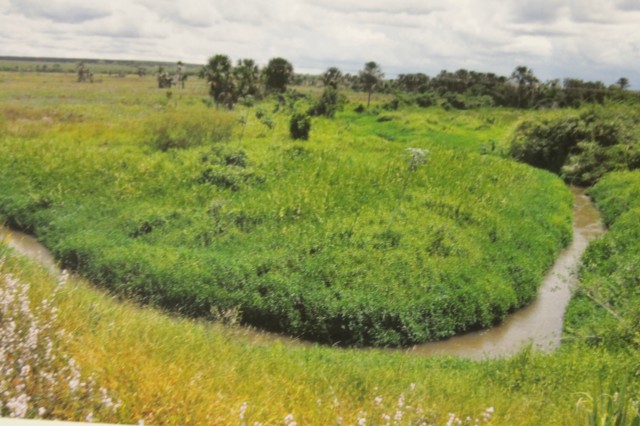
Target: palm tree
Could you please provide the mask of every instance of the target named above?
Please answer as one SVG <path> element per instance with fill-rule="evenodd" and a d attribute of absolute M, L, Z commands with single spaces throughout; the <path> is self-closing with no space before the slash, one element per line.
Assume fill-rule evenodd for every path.
<path fill-rule="evenodd" d="M 286 86 L 290 83 L 294 76 L 293 66 L 285 58 L 272 58 L 263 70 L 265 81 L 265 87 L 268 92 L 273 92 L 282 93 L 286 91 Z"/>
<path fill-rule="evenodd" d="M 359 79 L 364 88 L 366 89 L 368 94 L 367 107 L 369 107 L 370 103 L 371 95 L 374 88 L 385 77 L 381 69 L 377 63 L 373 61 L 365 63 L 365 68 L 359 72 Z"/>
<path fill-rule="evenodd" d="M 624 90 L 628 88 L 630 84 L 628 79 L 626 77 L 622 77 L 615 83 L 621 88 L 619 89 Z"/>
<path fill-rule="evenodd" d="M 232 100 L 235 95 L 234 85 L 232 73 L 232 63 L 227 55 L 218 54 L 211 57 L 206 65 L 200 70 L 200 76 L 206 79 L 209 86 L 209 94 L 214 100 L 217 108 L 222 101 L 229 106 L 233 104 Z"/>
<path fill-rule="evenodd" d="M 238 61 L 233 70 L 233 75 L 236 85 L 237 95 L 241 97 L 252 96 L 257 96 L 259 93 L 260 73 L 258 65 L 256 65 L 255 61 L 251 59 L 243 59 Z"/>
<path fill-rule="evenodd" d="M 329 67 L 322 75 L 322 80 L 325 87 L 330 87 L 337 90 L 343 76 L 341 71 L 336 67 Z"/>
<path fill-rule="evenodd" d="M 511 79 L 516 83 L 518 90 L 518 107 L 522 108 L 531 106 L 534 96 L 536 87 L 539 81 L 535 76 L 532 70 L 525 66 L 518 66 L 511 75 Z"/>

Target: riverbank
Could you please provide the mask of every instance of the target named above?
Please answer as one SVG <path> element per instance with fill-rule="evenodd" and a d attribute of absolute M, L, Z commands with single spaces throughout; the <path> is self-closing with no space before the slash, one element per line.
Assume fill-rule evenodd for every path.
<path fill-rule="evenodd" d="M 572 187 L 574 202 L 573 239 L 571 245 L 560 254 L 554 265 L 547 274 L 538 291 L 538 297 L 530 305 L 510 314 L 502 323 L 490 328 L 454 337 L 441 341 L 417 345 L 409 349 L 409 353 L 423 355 L 450 355 L 474 359 L 496 358 L 515 354 L 530 343 L 537 350 L 548 351 L 557 349 L 561 341 L 565 309 L 570 299 L 572 287 L 576 285 L 576 275 L 581 255 L 587 247 L 590 241 L 604 232 L 604 227 L 598 211 L 581 188 Z M 45 247 L 32 237 L 26 234 L 0 227 L 0 239 L 18 252 L 47 268 L 55 275 L 59 275 L 61 271 L 56 268 L 53 256 Z M 284 336 L 247 329 L 246 334 L 255 333 L 256 339 L 266 342 L 281 342 L 285 344 L 297 345 L 302 342 Z"/>
<path fill-rule="evenodd" d="M 280 343 L 257 342 L 242 330 L 169 317 L 154 310 L 116 301 L 80 280 L 70 279 L 54 301 L 59 313 L 57 326 L 69 331 L 71 338 L 68 348 L 86 375 L 93 373 L 96 381 L 110 391 L 115 399 L 122 401 L 122 408 L 111 421 L 135 424 L 140 418 L 151 424 L 252 424 L 256 421 L 266 424 L 281 424 L 288 415 L 293 415 L 298 424 L 325 424 L 342 419 L 344 424 L 355 424 L 359 418 L 366 418 L 369 424 L 384 423 L 385 415 L 392 418 L 399 412 L 406 423 L 446 424 L 451 412 L 461 419 L 483 419 L 483 413 L 493 407 L 489 424 L 581 424 L 584 419 L 575 405 L 584 395 L 620 384 L 632 365 L 627 356 L 594 349 L 587 351 L 575 347 L 550 355 L 525 351 L 508 360 L 475 362 L 448 358 L 425 358 L 380 350 L 358 351 L 314 346 L 293 348 Z M 11 273 L 31 283 L 33 303 L 50 296 L 57 283 L 50 275 L 3 252 L 2 274 Z M 61 418 L 83 420 L 86 413 L 66 411 Z"/>

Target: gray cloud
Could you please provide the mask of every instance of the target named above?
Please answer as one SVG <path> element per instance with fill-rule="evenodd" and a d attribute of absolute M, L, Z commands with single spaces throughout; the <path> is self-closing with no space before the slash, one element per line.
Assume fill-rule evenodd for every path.
<path fill-rule="evenodd" d="M 640 11 L 640 3 L 636 0 L 617 0 L 616 3 L 617 8 L 623 11 Z"/>
<path fill-rule="evenodd" d="M 513 17 L 516 22 L 532 22 L 548 24 L 552 23 L 558 20 L 566 2 L 559 0 L 538 0 L 536 1 L 512 2 L 512 9 Z"/>
<path fill-rule="evenodd" d="M 94 20 L 111 15 L 110 10 L 99 3 L 89 3 L 81 0 L 59 1 L 54 0 L 47 1 L 45 5 L 42 1 L 34 0 L 10 0 L 13 11 L 29 18 L 41 19 L 45 19 L 56 22 L 67 23 L 76 23 Z"/>

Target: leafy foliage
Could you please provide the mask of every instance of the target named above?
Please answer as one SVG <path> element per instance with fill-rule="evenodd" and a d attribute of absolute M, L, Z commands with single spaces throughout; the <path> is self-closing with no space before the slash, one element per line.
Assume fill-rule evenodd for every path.
<path fill-rule="evenodd" d="M 227 55 L 218 54 L 211 57 L 206 65 L 201 69 L 201 76 L 206 79 L 209 87 L 209 93 L 217 105 L 224 104 L 231 107 L 235 101 L 236 93 L 235 83 L 233 79 L 233 70 L 232 63 Z"/>
<path fill-rule="evenodd" d="M 338 110 L 342 108 L 345 100 L 341 98 L 337 90 L 331 87 L 327 87 L 323 92 L 321 96 L 309 109 L 308 113 L 312 116 L 324 116 L 328 118 L 332 118 Z"/>
<path fill-rule="evenodd" d="M 291 81 L 293 77 L 293 66 L 285 59 L 280 57 L 271 59 L 263 71 L 265 81 L 265 85 L 267 92 L 273 92 L 282 93 L 286 91 L 288 85 Z"/>
<path fill-rule="evenodd" d="M 510 153 L 517 160 L 561 174 L 567 181 L 582 185 L 588 185 L 598 181 L 606 173 L 613 170 L 636 169 L 640 166 L 640 116 L 624 110 L 614 109 L 594 109 L 578 115 L 540 121 L 526 121 L 519 126 L 511 144 Z"/>
<path fill-rule="evenodd" d="M 361 84 L 365 90 L 368 93 L 367 108 L 370 104 L 371 94 L 373 90 L 381 81 L 384 77 L 382 70 L 378 64 L 373 61 L 365 63 L 364 69 L 359 72 L 359 79 Z"/>
<path fill-rule="evenodd" d="M 331 88 L 337 90 L 342 80 L 343 76 L 342 72 L 336 67 L 329 67 L 322 75 L 322 79 L 324 87 Z"/>
<path fill-rule="evenodd" d="M 290 121 L 290 134 L 293 139 L 297 139 L 308 140 L 311 127 L 311 117 L 304 113 L 297 112 L 292 115 Z"/>

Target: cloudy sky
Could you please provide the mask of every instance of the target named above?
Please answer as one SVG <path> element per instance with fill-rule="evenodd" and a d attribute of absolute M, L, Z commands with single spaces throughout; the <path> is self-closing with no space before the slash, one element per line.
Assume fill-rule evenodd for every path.
<path fill-rule="evenodd" d="M 345 72 L 357 72 L 367 60 L 377 61 L 389 77 L 406 72 L 422 72 L 433 76 L 443 69 L 453 71 L 462 68 L 508 75 L 518 65 L 528 65 L 540 79 L 572 77 L 614 83 L 619 77 L 626 76 L 635 88 L 640 88 L 640 0 L 179 0 L 0 0 L 0 55 L 164 60 L 204 63 L 211 54 L 226 53 L 233 59 L 252 58 L 263 65 L 274 56 L 286 57 L 299 72 L 319 72 L 336 65 Z"/>

